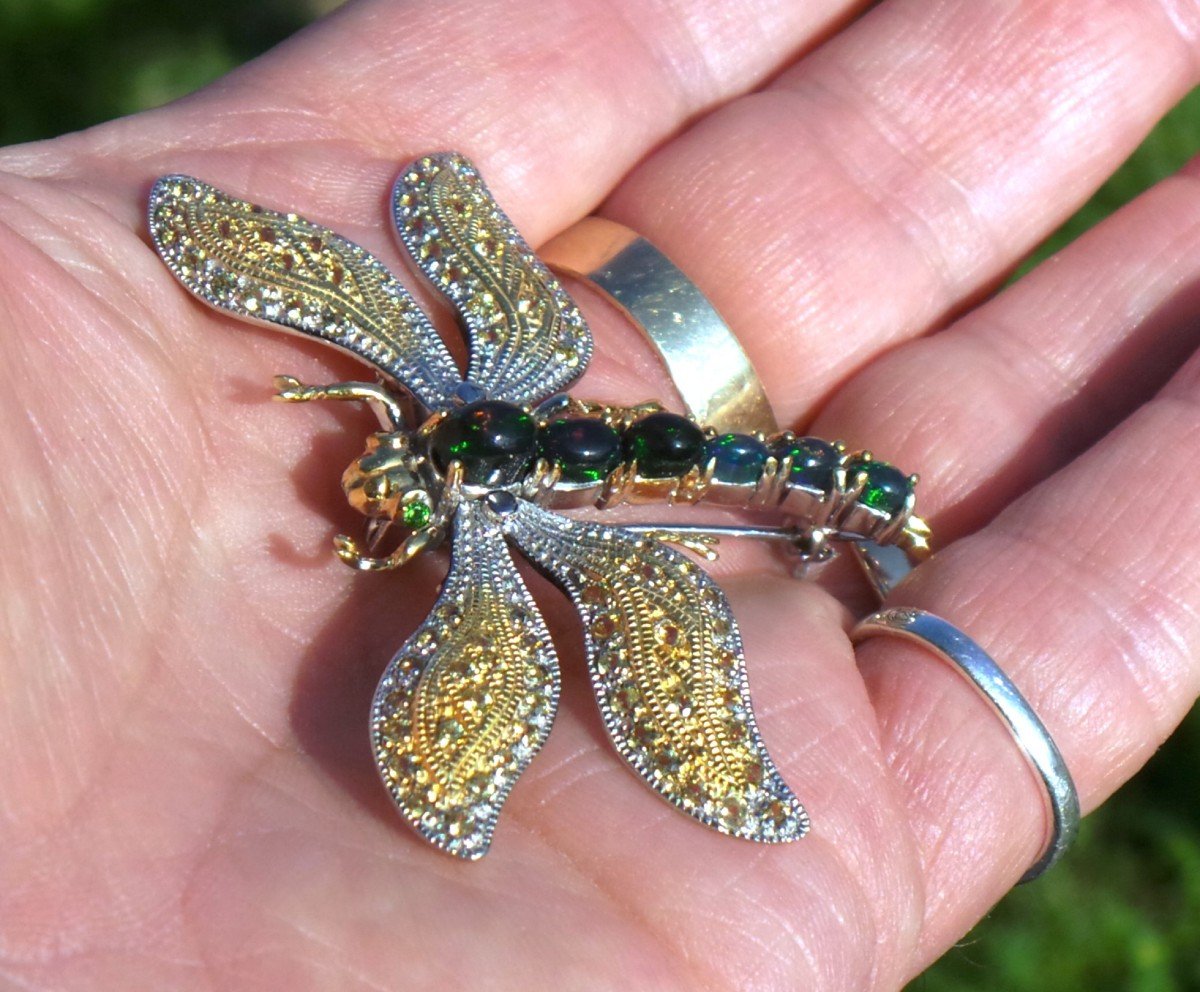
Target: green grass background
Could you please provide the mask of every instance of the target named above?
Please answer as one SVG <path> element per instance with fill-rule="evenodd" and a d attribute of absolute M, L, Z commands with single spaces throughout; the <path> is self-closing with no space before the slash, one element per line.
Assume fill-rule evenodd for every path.
<path fill-rule="evenodd" d="M 1164 992 L 1200 989 L 1200 807 L 1195 764 L 1200 757 L 1200 715 L 1194 714 L 1148 766 L 1115 799 L 1085 822 L 1080 840 L 1066 860 L 1040 882 L 1015 890 L 962 943 L 910 986 L 910 992 L 1033 990 L 1042 992 Z M 277 42 L 337 3 L 327 0 L 0 0 L 0 144 L 51 136 L 167 101 L 198 87 Z M 1197 90 L 1158 126 L 1132 157 L 1024 268 L 1061 246 L 1200 151 L 1200 94 Z"/>

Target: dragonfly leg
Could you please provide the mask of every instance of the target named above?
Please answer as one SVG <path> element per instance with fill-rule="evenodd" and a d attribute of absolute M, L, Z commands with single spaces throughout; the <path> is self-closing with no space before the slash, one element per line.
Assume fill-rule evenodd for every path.
<path fill-rule="evenodd" d="M 347 535 L 338 535 L 335 539 L 335 550 L 339 558 L 350 567 L 364 571 L 385 571 L 399 568 L 431 546 L 439 543 L 443 536 L 439 528 L 430 527 L 410 535 L 391 553 L 383 557 L 373 557 L 366 553 L 359 543 Z"/>
<path fill-rule="evenodd" d="M 276 375 L 273 381 L 276 391 L 276 398 L 282 401 L 295 403 L 322 400 L 357 401 L 370 403 L 394 432 L 403 429 L 405 420 L 403 410 L 397 399 L 381 384 L 355 381 L 337 382 L 324 385 L 308 385 L 289 375 Z"/>

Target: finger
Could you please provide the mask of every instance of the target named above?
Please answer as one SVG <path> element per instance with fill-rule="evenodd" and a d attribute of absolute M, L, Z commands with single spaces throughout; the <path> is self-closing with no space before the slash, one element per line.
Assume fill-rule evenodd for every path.
<path fill-rule="evenodd" d="M 750 353 L 785 424 L 804 417 L 846 374 L 883 349 L 936 326 L 993 282 L 1067 214 L 1125 157 L 1155 120 L 1195 82 L 1200 13 L 1191 6 L 1138 2 L 1116 5 L 1097 0 L 933 5 L 912 0 L 889 0 L 788 71 L 767 90 L 730 103 L 651 156 L 615 193 L 605 210 L 653 240 L 710 294 Z"/>
<path fill-rule="evenodd" d="M 1125 412 L 1151 396 L 1195 343 L 1193 320 L 1200 227 L 1194 167 L 1158 185 L 992 301 L 945 332 L 895 350 L 855 378 L 820 415 L 814 429 L 858 439 L 869 437 L 875 448 L 922 472 L 921 510 L 932 510 L 939 537 L 973 527 L 1111 428 Z M 934 699 L 953 698 L 963 689 L 952 673 L 894 645 L 890 649 L 921 669 L 920 680 L 894 665 L 869 679 L 891 727 L 892 756 L 905 780 L 959 787 L 969 780 L 979 792 L 1003 794 L 992 779 L 1024 781 L 1032 834 L 1037 834 L 1037 792 L 1004 732 L 978 706 L 941 731 L 942 753 L 936 760 L 925 750 L 923 717 Z M 1021 873 L 1028 849 L 997 844 L 989 832 L 1005 830 L 999 819 L 980 818 L 972 802 L 940 794 L 927 811 L 925 835 L 967 835 L 1001 862 L 1000 872 Z M 970 911 L 926 937 L 931 954 L 987 904 L 987 895 Z M 964 766 L 963 755 L 979 752 L 990 764 L 983 776 Z M 1021 610 L 1020 630 L 1046 631 L 1050 623 Z M 935 881 L 930 892 L 947 892 L 965 883 L 965 875 Z M 1077 617 L 1079 610 L 1058 598 L 1046 599 L 1046 609 Z M 987 581 L 1005 580 L 1003 563 L 980 566 Z M 1096 656 L 1078 648 L 1066 654 L 1076 666 Z M 1035 602 L 1047 596 L 1040 581 L 1025 593 Z M 969 616 L 952 618 L 974 635 Z M 868 647 L 861 656 L 869 662 L 880 647 Z M 917 715 L 902 718 L 894 714 L 907 706 Z M 1038 667 L 1035 679 L 1056 677 Z M 1013 653 L 998 659 L 1010 670 Z"/>
<path fill-rule="evenodd" d="M 943 542 L 982 523 L 1007 503 L 1099 438 L 1157 391 L 1196 345 L 1194 313 L 1200 301 L 1200 205 L 1196 164 L 1135 200 L 993 300 L 939 334 L 907 344 L 878 359 L 838 392 L 813 424 L 814 431 L 872 446 L 875 452 L 921 474 L 919 497 L 922 515 L 932 516 Z"/>
<path fill-rule="evenodd" d="M 633 162 L 692 116 L 758 83 L 807 43 L 861 6 L 862 0 L 826 0 L 806 5 L 777 0 L 711 4 L 693 0 L 553 0 L 546 2 L 455 0 L 433 3 L 358 0 L 192 99 L 76 136 L 70 141 L 71 171 L 94 188 L 104 182 L 121 191 L 112 201 L 121 214 L 136 217 L 120 205 L 131 187 L 160 171 L 191 169 L 309 211 L 326 209 L 350 223 L 379 224 L 379 202 L 399 162 L 431 150 L 454 147 L 474 157 L 528 236 L 538 240 L 594 204 Z M 15 150 L 3 163 L 27 173 L 61 170 L 62 144 Z"/>
<path fill-rule="evenodd" d="M 962 628 L 989 650 L 1027 696 L 1064 753 L 1086 811 L 1096 805 L 1139 768 L 1189 709 L 1199 689 L 1200 573 L 1188 536 L 1200 525 L 1200 505 L 1188 497 L 1200 480 L 1192 460 L 1179 457 L 1200 439 L 1200 357 L 1194 357 L 1165 388 L 1102 441 L 1014 504 L 980 532 L 949 547 L 915 572 L 897 595 L 905 603 L 929 609 Z M 971 690 L 926 652 L 879 638 L 864 645 L 859 658 L 879 716 L 885 751 L 909 797 L 908 808 L 929 878 L 922 964 L 962 933 L 1033 861 L 1046 835 L 1040 787 L 1022 764 L 1014 743 Z"/>

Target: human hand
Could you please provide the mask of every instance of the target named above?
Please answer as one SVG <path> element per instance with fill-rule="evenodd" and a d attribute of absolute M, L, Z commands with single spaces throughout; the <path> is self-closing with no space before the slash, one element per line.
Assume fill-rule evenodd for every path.
<path fill-rule="evenodd" d="M 1195 698 L 1198 571 L 1181 536 L 1195 529 L 1188 447 L 1198 386 L 1190 332 L 1200 215 L 1190 173 L 1167 181 L 1020 283 L 979 307 L 988 290 L 1122 159 L 1159 114 L 1195 82 L 1200 13 L 1193 4 L 1034 3 L 935 5 L 889 0 L 857 22 L 851 3 L 457 2 L 423 6 L 361 0 L 222 82 L 176 105 L 70 137 L 0 152 L 0 311 L 5 339 L 3 616 L 0 925 L 5 976 L 18 987 L 205 989 L 473 987 L 895 989 L 964 932 L 1033 860 L 1044 837 L 1040 794 L 1009 738 L 962 682 L 919 650 L 878 640 L 851 654 L 844 611 L 819 585 L 789 582 L 771 557 L 735 553 L 719 573 L 741 623 L 763 732 L 783 773 L 814 816 L 814 833 L 800 844 L 760 849 L 704 832 L 642 788 L 604 742 L 568 613 L 550 617 L 564 664 L 564 697 L 553 735 L 508 802 L 490 857 L 459 865 L 408 835 L 375 778 L 365 731 L 370 692 L 389 655 L 432 603 L 439 566 L 423 560 L 396 576 L 358 576 L 335 563 L 324 538 L 352 522 L 336 483 L 370 426 L 351 410 L 266 404 L 275 371 L 314 381 L 353 377 L 353 362 L 220 318 L 189 300 L 147 246 L 142 210 L 153 177 L 182 170 L 263 204 L 302 212 L 365 245 L 402 272 L 385 224 L 384 195 L 400 163 L 429 149 L 460 148 L 478 163 L 499 200 L 535 245 L 597 206 L 652 239 L 713 298 L 752 355 L 783 422 L 861 445 L 922 476 L 920 504 L 941 550 L 896 596 L 950 618 L 987 646 L 1031 700 L 1062 747 L 1089 809 L 1135 771 Z M 590 305 L 597 354 L 577 393 L 637 401 L 667 388 L 650 355 L 618 318 Z"/>

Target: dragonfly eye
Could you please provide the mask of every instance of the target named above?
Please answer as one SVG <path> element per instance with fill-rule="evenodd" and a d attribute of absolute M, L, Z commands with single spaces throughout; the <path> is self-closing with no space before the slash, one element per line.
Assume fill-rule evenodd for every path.
<path fill-rule="evenodd" d="M 422 510 L 428 510 L 430 503 L 429 495 L 412 469 L 407 435 L 393 433 L 373 434 L 368 440 L 366 451 L 347 468 L 342 480 L 343 488 L 351 505 L 360 512 L 370 517 L 396 519 L 415 529 L 423 525 Z"/>

